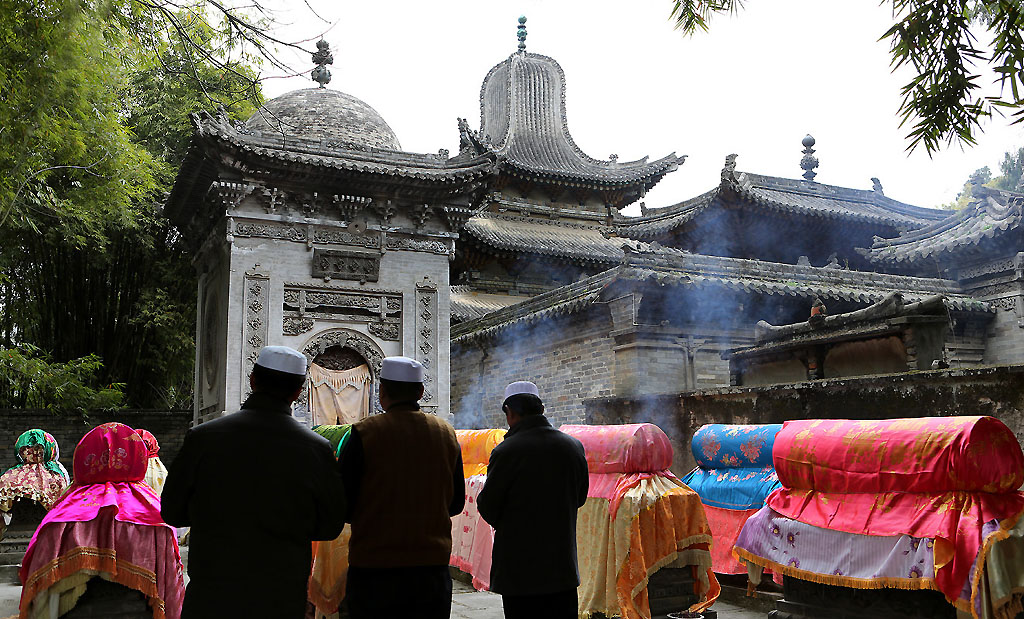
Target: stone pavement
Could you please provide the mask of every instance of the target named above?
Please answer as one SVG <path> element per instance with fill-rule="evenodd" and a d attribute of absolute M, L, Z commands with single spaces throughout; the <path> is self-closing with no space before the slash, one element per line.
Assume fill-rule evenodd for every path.
<path fill-rule="evenodd" d="M 477 592 L 467 585 L 456 581 L 454 585 L 451 619 L 503 619 L 501 600 L 500 596 L 487 592 Z M 0 584 L 0 619 L 4 619 L 17 616 L 21 587 L 16 585 Z M 718 619 L 764 619 L 765 614 L 720 601 L 712 607 L 718 611 Z"/>

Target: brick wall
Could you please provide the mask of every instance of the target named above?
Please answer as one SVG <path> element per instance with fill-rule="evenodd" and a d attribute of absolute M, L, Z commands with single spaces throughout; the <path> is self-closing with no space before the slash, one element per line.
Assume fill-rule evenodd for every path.
<path fill-rule="evenodd" d="M 500 410 L 505 386 L 515 380 L 531 380 L 537 384 L 545 403 L 546 415 L 556 427 L 565 423 L 584 423 L 584 399 L 611 395 L 614 364 L 613 342 L 608 336 L 611 324 L 605 309 L 599 305 L 583 313 L 544 320 L 537 324 L 516 326 L 486 340 L 451 345 L 452 406 L 455 428 L 475 428 L 506 427 L 504 416 Z"/>
<path fill-rule="evenodd" d="M 192 411 L 142 411 L 130 410 L 94 413 L 86 420 L 76 416 L 59 416 L 47 411 L 2 409 L 0 413 L 3 422 L 0 426 L 0 466 L 3 470 L 17 463 L 14 445 L 21 433 L 29 429 L 38 428 L 46 431 L 53 435 L 57 441 L 61 452 L 60 460 L 71 474 L 73 449 L 87 432 L 98 425 L 109 422 L 120 422 L 135 428 L 143 428 L 151 432 L 160 444 L 160 459 L 168 466 L 181 447 L 184 436 L 192 421 Z"/>
<path fill-rule="evenodd" d="M 704 424 L 765 424 L 797 419 L 883 419 L 907 417 L 991 415 L 1002 420 L 1024 443 L 1024 364 L 996 367 L 914 372 L 843 379 L 828 379 L 790 384 L 712 389 L 678 394 L 639 396 L 628 398 L 598 398 L 586 401 L 586 424 L 656 423 L 668 434 L 674 448 L 673 472 L 683 476 L 696 465 L 689 446 L 693 434 Z"/>

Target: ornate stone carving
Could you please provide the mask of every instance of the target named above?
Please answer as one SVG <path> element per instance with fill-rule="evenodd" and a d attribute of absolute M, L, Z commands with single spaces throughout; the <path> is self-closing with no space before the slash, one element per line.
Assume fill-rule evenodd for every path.
<path fill-rule="evenodd" d="M 206 388 L 210 389 L 214 387 L 216 381 L 219 362 L 217 351 L 218 327 L 220 320 L 218 308 L 219 304 L 219 297 L 214 287 L 208 285 L 206 291 L 206 297 L 203 304 L 202 317 L 203 324 L 202 335 L 202 358 L 203 372 Z"/>
<path fill-rule="evenodd" d="M 812 155 L 816 152 L 812 147 L 815 145 L 815 140 L 812 136 L 808 135 L 802 140 L 802 145 L 806 148 L 802 151 L 803 155 L 800 161 L 800 167 L 805 171 L 803 177 L 809 181 L 813 181 L 816 175 L 814 169 L 818 166 L 819 162 L 817 158 Z"/>
<path fill-rule="evenodd" d="M 401 250 L 425 252 L 441 255 L 454 255 L 454 243 L 437 240 L 430 240 L 418 239 L 388 235 L 386 242 L 386 248 L 390 250 Z"/>
<path fill-rule="evenodd" d="M 400 338 L 400 325 L 396 323 L 380 323 L 374 322 L 368 324 L 368 331 L 373 335 L 381 339 L 389 341 L 398 341 Z"/>
<path fill-rule="evenodd" d="M 234 236 L 266 238 L 302 242 L 307 241 L 307 230 L 302 227 L 298 227 L 280 224 L 271 224 L 248 222 L 235 222 L 232 233 Z"/>
<path fill-rule="evenodd" d="M 285 284 L 284 295 L 284 312 L 286 317 L 297 318 L 315 318 L 350 322 L 381 323 L 401 322 L 402 308 L 402 297 L 400 292 L 313 286 L 300 283 L 290 282 Z"/>
<path fill-rule="evenodd" d="M 245 378 L 249 376 L 261 348 L 267 344 L 268 338 L 269 306 L 269 276 L 256 270 L 257 264 L 253 270 L 246 272 L 243 279 L 243 305 L 245 316 L 242 327 L 242 339 L 243 343 L 240 374 L 241 400 L 245 399 L 250 392 L 248 382 Z"/>
<path fill-rule="evenodd" d="M 978 278 L 983 276 L 1006 271 L 1011 271 L 1015 269 L 1015 262 L 1014 258 L 1010 258 L 968 268 L 961 269 L 958 275 L 961 280 Z"/>
<path fill-rule="evenodd" d="M 283 320 L 283 326 L 282 331 L 284 335 L 295 336 L 309 331 L 313 328 L 314 320 L 309 318 L 285 317 Z"/>
<path fill-rule="evenodd" d="M 415 348 L 414 355 L 424 366 L 425 370 L 424 383 L 424 395 L 422 401 L 425 409 L 436 412 L 437 406 L 436 382 L 437 378 L 437 329 L 437 284 L 431 280 L 429 276 L 425 276 L 422 281 L 416 283 L 415 304 Z"/>
<path fill-rule="evenodd" d="M 341 229 L 331 228 L 316 228 L 314 232 L 314 241 L 318 243 L 331 244 L 338 244 L 355 246 L 375 249 L 381 247 L 381 238 L 379 233 L 373 232 L 365 234 L 355 234 Z"/>
<path fill-rule="evenodd" d="M 379 254 L 339 250 L 331 250 L 315 249 L 313 258 L 312 271 L 312 277 L 319 277 L 352 280 L 363 282 L 370 281 L 377 281 L 379 277 L 380 259 Z"/>

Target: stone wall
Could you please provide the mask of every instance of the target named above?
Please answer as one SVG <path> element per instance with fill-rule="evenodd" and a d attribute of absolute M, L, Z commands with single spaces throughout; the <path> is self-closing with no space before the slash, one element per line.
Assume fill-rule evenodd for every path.
<path fill-rule="evenodd" d="M 913 372 L 842 379 L 827 379 L 800 383 L 752 387 L 721 388 L 677 394 L 642 396 L 627 398 L 597 398 L 586 401 L 586 424 L 612 424 L 650 422 L 659 425 L 670 436 L 675 454 L 672 470 L 681 476 L 696 466 L 690 448 L 691 437 L 701 426 L 712 423 L 741 424 L 780 423 L 787 420 L 825 418 L 877 419 L 930 416 L 989 415 L 1000 419 L 1015 432 L 1019 441 L 1024 442 L 1024 364 L 982 368 Z"/>
<path fill-rule="evenodd" d="M 135 428 L 143 428 L 154 434 L 160 445 L 160 458 L 168 467 L 180 449 L 184 436 L 192 421 L 192 411 L 149 411 L 129 410 L 92 413 L 87 420 L 77 416 L 60 416 L 44 410 L 20 410 L 2 409 L 0 417 L 4 422 L 0 427 L 0 466 L 3 470 L 17 463 L 14 445 L 21 433 L 32 428 L 42 429 L 53 435 L 57 441 L 61 452 L 60 460 L 70 473 L 72 469 L 72 458 L 75 446 L 88 431 L 100 424 L 110 422 L 120 422 Z"/>
<path fill-rule="evenodd" d="M 583 313 L 549 319 L 539 323 L 515 326 L 487 339 L 452 344 L 451 352 L 452 374 L 452 406 L 455 428 L 505 428 L 506 424 L 501 408 L 505 385 L 516 380 L 530 380 L 537 384 L 545 403 L 546 415 L 556 427 L 565 423 L 584 423 L 584 399 L 611 395 L 615 360 L 612 341 L 608 335 L 610 322 L 606 311 L 599 305 Z"/>

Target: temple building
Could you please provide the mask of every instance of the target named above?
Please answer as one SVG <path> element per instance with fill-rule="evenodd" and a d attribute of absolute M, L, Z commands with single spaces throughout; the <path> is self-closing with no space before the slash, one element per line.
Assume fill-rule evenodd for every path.
<path fill-rule="evenodd" d="M 236 409 L 256 350 L 267 343 L 293 345 L 328 372 L 355 372 L 371 385 L 383 355 L 406 354 L 428 366 L 426 410 L 451 415 L 457 428 L 502 427 L 500 400 L 505 383 L 525 379 L 538 382 L 553 423 L 583 423 L 586 398 L 676 393 L 733 384 L 812 379 L 872 372 L 1024 362 L 1024 244 L 1020 224 L 1024 194 L 975 188 L 976 203 L 957 213 L 913 206 L 886 196 L 877 178 L 867 190 L 816 183 L 813 137 L 803 138 L 802 178 L 788 179 L 739 170 L 732 154 L 708 192 L 663 208 L 646 208 L 646 192 L 685 162 L 675 154 L 626 162 L 590 157 L 576 145 L 567 127 L 565 74 L 553 58 L 526 51 L 522 23 L 519 50 L 490 69 L 481 86 L 479 129 L 459 118 L 459 154 L 403 152 L 394 132 L 372 108 L 354 97 L 322 87 L 296 91 L 271 100 L 244 124 L 209 115 L 194 117 L 195 136 L 168 203 L 168 213 L 195 245 L 199 298 L 197 334 L 196 422 Z M 323 86 L 329 52 L 323 43 L 314 75 Z M 638 201 L 641 215 L 626 217 L 621 211 Z M 331 374 L 334 384 L 347 384 L 349 374 Z"/>

